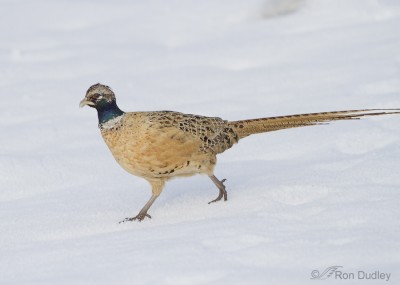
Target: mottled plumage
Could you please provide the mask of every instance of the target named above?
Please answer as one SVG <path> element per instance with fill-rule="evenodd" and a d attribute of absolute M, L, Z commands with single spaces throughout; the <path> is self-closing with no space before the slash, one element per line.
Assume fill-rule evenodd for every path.
<path fill-rule="evenodd" d="M 332 112 L 307 114 L 234 121 L 230 122 L 217 117 L 208 117 L 169 111 L 143 112 L 131 112 L 125 113 L 118 108 L 114 93 L 108 86 L 97 84 L 89 88 L 84 99 L 80 102 L 80 106 L 88 105 L 98 110 L 99 126 L 103 138 L 116 160 L 127 172 L 145 179 L 152 185 L 152 196 L 136 217 L 126 219 L 123 221 L 140 220 L 146 217 L 150 217 L 147 212 L 151 205 L 160 194 L 166 181 L 174 177 L 207 174 L 219 189 L 219 196 L 209 203 L 218 201 L 222 199 L 227 200 L 227 194 L 224 184 L 214 176 L 213 172 L 217 160 L 216 155 L 230 148 L 241 139 L 252 134 L 327 123 L 331 121 L 358 119 L 364 116 L 370 116 L 399 113 L 400 109 L 386 110 L 378 110 L 372 109 Z"/>

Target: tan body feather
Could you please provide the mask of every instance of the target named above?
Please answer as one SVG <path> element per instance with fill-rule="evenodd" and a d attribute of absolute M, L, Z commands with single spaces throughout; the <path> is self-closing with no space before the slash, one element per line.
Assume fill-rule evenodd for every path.
<path fill-rule="evenodd" d="M 203 150 L 205 143 L 195 134 L 189 131 L 182 131 L 177 125 L 173 125 L 159 113 L 144 112 L 140 113 L 126 113 L 123 117 L 121 124 L 113 128 L 100 130 L 105 141 L 118 163 L 127 171 L 134 175 L 142 177 L 148 180 L 160 179 L 165 181 L 176 176 L 184 176 L 193 175 L 199 173 L 212 174 L 216 159 L 215 154 L 211 155 Z M 169 118 L 171 113 L 167 113 Z"/>
<path fill-rule="evenodd" d="M 212 175 L 217 161 L 216 155 L 228 149 L 240 139 L 253 134 L 291 128 L 316 125 L 338 120 L 346 120 L 357 119 L 361 117 L 400 113 L 396 110 L 354 110 L 347 111 L 316 113 L 255 119 L 228 122 L 219 118 L 199 116 L 167 111 L 125 113 L 119 121 L 110 126 L 100 126 L 102 135 L 107 145 L 118 163 L 127 171 L 132 174 L 146 179 L 152 186 L 153 195 L 148 208 L 160 194 L 166 181 L 172 178 L 182 176 L 189 176 L 197 174 L 206 174 L 211 177 L 216 185 L 220 187 L 220 195 L 215 201 L 221 199 L 223 194 L 226 200 L 226 194 L 223 184 Z M 141 215 L 140 219 L 147 215 L 148 207 Z"/>
<path fill-rule="evenodd" d="M 332 121 L 358 119 L 364 116 L 370 116 L 399 113 L 395 110 L 354 110 L 350 111 L 327 112 L 264 118 L 229 122 L 215 117 L 207 117 L 168 111 L 125 113 L 115 125 L 105 128 L 101 126 L 101 134 L 117 162 L 127 171 L 132 174 L 148 180 L 153 186 L 153 194 L 159 195 L 165 182 L 174 177 L 201 174 L 213 175 L 214 168 L 217 160 L 216 155 L 228 149 L 240 139 L 253 134 L 291 128 L 315 125 Z"/>

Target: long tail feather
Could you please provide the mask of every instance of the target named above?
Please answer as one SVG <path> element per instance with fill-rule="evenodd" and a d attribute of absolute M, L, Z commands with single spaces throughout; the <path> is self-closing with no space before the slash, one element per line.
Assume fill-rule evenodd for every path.
<path fill-rule="evenodd" d="M 303 114 L 284 116 L 262 118 L 228 122 L 230 123 L 228 124 L 235 129 L 240 139 L 253 134 L 275 131 L 283 129 L 326 124 L 333 121 L 342 120 L 352 120 L 367 116 L 375 116 L 395 114 L 400 114 L 400 109 L 364 109 L 362 110 L 352 110 L 328 112 Z"/>

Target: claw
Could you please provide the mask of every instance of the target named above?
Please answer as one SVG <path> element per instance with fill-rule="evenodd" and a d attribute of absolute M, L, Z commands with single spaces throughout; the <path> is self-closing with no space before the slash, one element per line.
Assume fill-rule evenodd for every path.
<path fill-rule="evenodd" d="M 151 216 L 149 214 L 145 213 L 139 213 L 137 216 L 133 217 L 128 217 L 123 220 L 119 222 L 119 224 L 132 221 L 137 221 L 141 222 L 145 217 L 147 217 L 151 219 Z"/>
<path fill-rule="evenodd" d="M 217 198 L 207 203 L 209 204 L 217 202 L 221 200 L 222 198 L 223 197 L 219 195 Z"/>

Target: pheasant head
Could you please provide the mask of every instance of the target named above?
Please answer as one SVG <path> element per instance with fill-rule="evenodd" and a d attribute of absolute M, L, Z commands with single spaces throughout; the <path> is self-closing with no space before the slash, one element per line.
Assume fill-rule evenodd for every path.
<path fill-rule="evenodd" d="M 86 104 L 90 107 L 94 108 L 98 111 L 99 124 L 104 124 L 110 120 L 122 115 L 124 112 L 120 110 L 116 103 L 116 98 L 114 93 L 109 86 L 98 83 L 93 85 L 88 89 L 84 98 L 80 103 L 79 107 L 84 107 Z"/>

